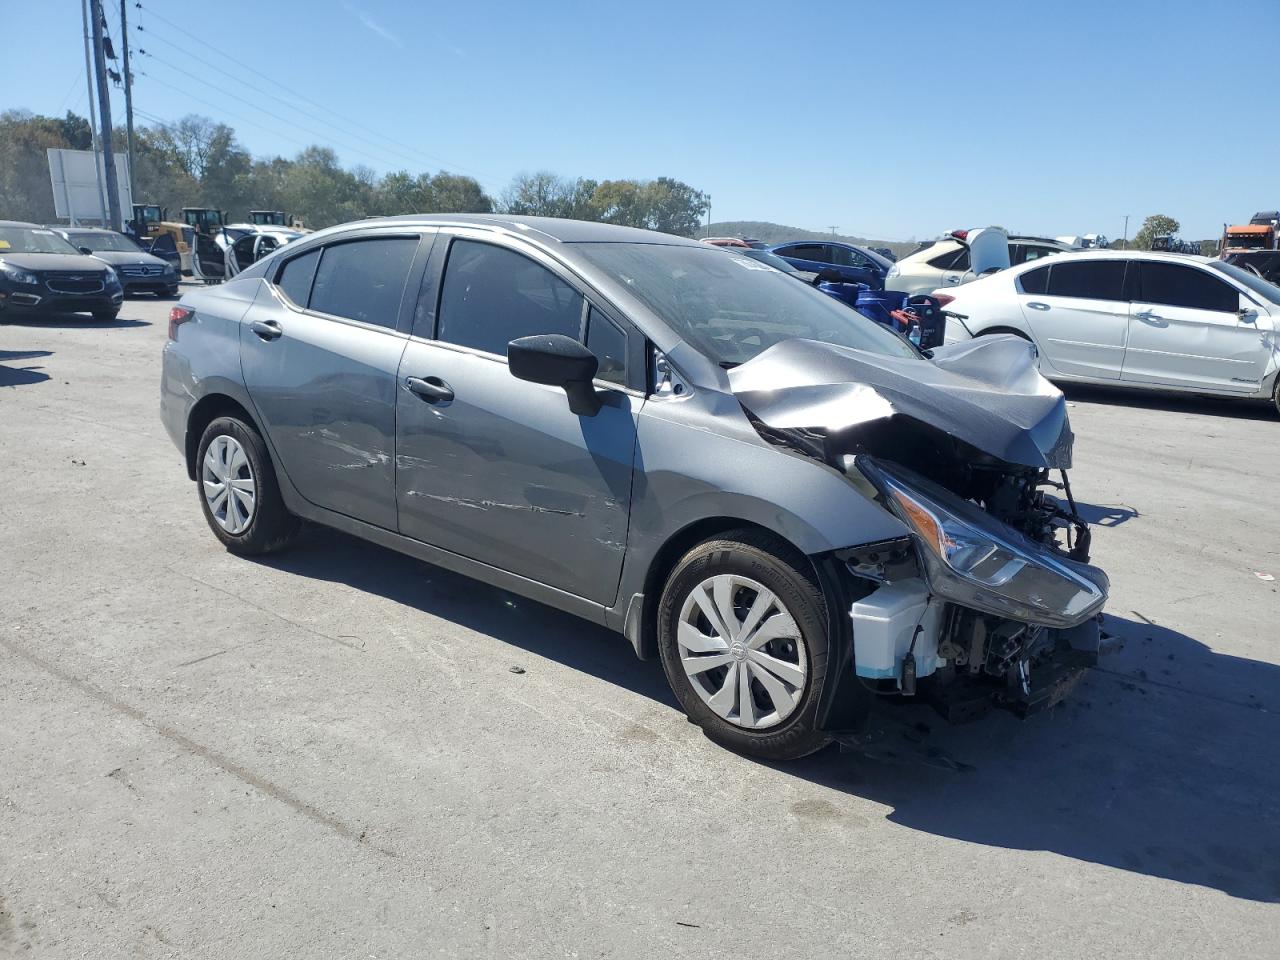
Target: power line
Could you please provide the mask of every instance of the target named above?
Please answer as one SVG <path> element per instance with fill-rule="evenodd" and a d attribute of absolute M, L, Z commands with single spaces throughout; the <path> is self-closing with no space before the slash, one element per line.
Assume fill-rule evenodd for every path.
<path fill-rule="evenodd" d="M 492 188 L 496 182 L 484 174 L 391 138 L 357 121 L 336 113 L 328 106 L 281 83 L 276 79 L 214 47 L 204 39 L 189 32 L 177 24 L 139 2 L 136 6 L 202 46 L 216 52 L 229 61 L 268 81 L 275 87 L 334 116 L 340 117 L 347 123 L 364 132 L 365 136 L 371 136 L 411 152 L 418 163 L 417 157 L 425 157 L 453 170 L 471 175 Z M 176 47 L 173 41 L 160 37 L 162 41 Z"/>
<path fill-rule="evenodd" d="M 326 133 L 314 130 L 258 105 L 247 99 L 214 87 L 218 94 L 240 102 L 263 114 L 315 137 L 332 142 L 352 152 L 360 154 L 388 167 L 394 166 L 387 163 L 385 157 L 337 140 Z M 221 105 L 203 99 L 171 83 L 166 83 L 171 90 L 179 90 L 192 99 L 218 110 L 224 110 Z M 139 54 L 145 55 L 148 59 L 153 60 L 182 75 L 183 69 L 155 55 L 149 51 L 139 50 Z M 274 128 L 263 127 L 259 124 L 252 125 L 275 132 Z"/>
<path fill-rule="evenodd" d="M 185 56 L 204 64 L 215 70 L 222 70 L 223 66 L 212 62 L 186 49 L 163 38 L 151 31 L 147 31 L 150 37 L 160 39 Z M 294 105 L 278 97 L 271 97 L 277 102 L 288 108 L 323 124 L 331 125 L 331 121 L 325 118 L 300 109 Z M 231 79 L 249 88 L 260 95 L 271 96 L 260 89 L 261 87 L 232 75 Z M 422 158 L 396 152 L 402 157 L 415 165 L 419 164 Z M 151 56 L 161 62 L 166 62 L 143 49 L 138 53 Z M 349 135 L 360 137 L 362 134 L 343 131 Z"/>

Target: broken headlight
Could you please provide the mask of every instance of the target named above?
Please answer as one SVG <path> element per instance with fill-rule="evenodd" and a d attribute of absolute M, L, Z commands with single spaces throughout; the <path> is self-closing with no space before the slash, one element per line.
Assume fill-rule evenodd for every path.
<path fill-rule="evenodd" d="M 1073 627 L 1097 612 L 1105 601 L 1109 584 L 1102 570 L 1062 557 L 994 518 L 975 505 L 904 468 L 859 455 L 854 464 L 878 490 L 887 508 L 909 527 L 933 594 L 959 605 L 1019 621 L 1057 627 Z"/>

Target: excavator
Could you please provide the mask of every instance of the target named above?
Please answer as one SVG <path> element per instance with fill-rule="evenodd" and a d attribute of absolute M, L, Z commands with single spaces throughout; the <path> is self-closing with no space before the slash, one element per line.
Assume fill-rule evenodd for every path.
<path fill-rule="evenodd" d="M 133 207 L 132 231 L 135 239 L 149 252 L 170 262 L 184 274 L 191 274 L 191 249 L 192 229 L 187 224 L 168 220 L 168 209 L 155 204 L 135 203 Z"/>

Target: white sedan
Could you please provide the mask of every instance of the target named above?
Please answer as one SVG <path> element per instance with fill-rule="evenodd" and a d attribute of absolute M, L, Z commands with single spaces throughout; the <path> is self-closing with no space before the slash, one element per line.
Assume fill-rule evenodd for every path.
<path fill-rule="evenodd" d="M 1280 287 L 1222 261 L 1184 255 L 1127 251 L 1089 251 L 1016 266 L 960 287 L 936 291 L 946 313 L 948 343 L 989 334 L 1014 334 L 1035 343 L 1041 372 L 1050 380 L 1272 400 L 1280 412 Z"/>

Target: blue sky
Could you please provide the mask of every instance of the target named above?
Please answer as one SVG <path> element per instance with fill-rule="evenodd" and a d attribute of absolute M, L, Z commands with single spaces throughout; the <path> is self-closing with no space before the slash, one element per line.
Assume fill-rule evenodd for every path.
<path fill-rule="evenodd" d="M 135 106 L 163 121 L 198 112 L 229 123 L 252 153 L 291 155 L 313 141 L 332 146 L 347 165 L 467 172 L 498 193 L 515 173 L 540 169 L 597 178 L 674 176 L 712 194 L 713 219 L 752 219 L 894 239 L 931 236 L 954 227 L 995 223 L 1026 232 L 1122 234 L 1124 215 L 1169 214 L 1182 221 L 1184 237 L 1211 237 L 1259 209 L 1280 207 L 1280 118 L 1271 81 L 1280 26 L 1280 0 L 1234 2 L 926 2 L 768 3 L 757 0 L 620 3 L 368 0 L 144 0 L 141 11 L 129 0 L 132 45 L 153 55 L 136 59 Z M 6 53 L 0 60 L 0 106 L 53 114 L 86 108 L 79 0 L 2 1 Z M 106 0 L 117 41 L 118 0 Z"/>

